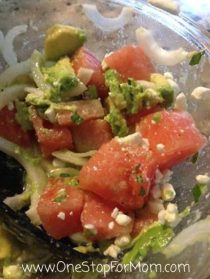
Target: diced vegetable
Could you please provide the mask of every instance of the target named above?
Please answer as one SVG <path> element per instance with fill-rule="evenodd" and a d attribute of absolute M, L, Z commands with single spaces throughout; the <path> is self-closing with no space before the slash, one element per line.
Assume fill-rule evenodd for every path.
<path fill-rule="evenodd" d="M 50 235 L 56 239 L 60 239 L 64 237 L 67 237 L 74 233 L 82 231 L 80 217 L 84 204 L 84 195 L 82 191 L 65 183 L 65 181 L 61 179 L 49 179 L 47 187 L 45 191 L 41 196 L 38 205 L 38 213 L 42 222 L 42 224 L 46 231 Z"/>
<path fill-rule="evenodd" d="M 86 39 L 86 37 L 84 31 L 78 28 L 71 26 L 64 25 L 58 24 L 56 24 L 47 30 L 44 47 L 45 51 L 45 55 L 48 60 L 56 60 L 61 57 L 67 55 L 72 55 L 77 49 L 83 45 Z"/>
<path fill-rule="evenodd" d="M 75 126 L 72 129 L 72 134 L 74 145 L 78 153 L 79 152 L 85 152 L 91 150 L 95 150 L 99 149 L 101 145 L 107 142 L 112 139 L 113 136 L 109 124 L 105 121 L 101 119 L 96 119 L 98 120 L 90 120 L 83 123 L 81 125 Z"/>
<path fill-rule="evenodd" d="M 189 113 L 185 112 L 165 111 L 158 112 L 160 115 L 160 120 L 157 124 L 153 120 L 155 113 L 148 115 L 138 124 L 136 129 L 141 133 L 143 137 L 147 138 L 149 141 L 151 151 L 152 149 L 153 156 L 158 164 L 160 169 L 163 170 L 170 168 L 175 165 L 196 153 L 206 144 L 206 138 L 202 136 L 195 126 L 195 124 L 192 118 Z M 162 144 L 163 149 L 162 152 L 158 149 L 158 144 Z"/>
<path fill-rule="evenodd" d="M 80 183 L 80 187 L 86 190 L 93 192 L 106 200 L 114 202 L 123 207 L 129 209 L 141 208 L 144 204 L 148 195 L 152 181 L 156 168 L 150 152 L 136 143 L 121 143 L 116 139 L 114 139 L 109 142 L 101 146 L 101 147 L 86 164 L 82 169 L 79 176 Z"/>

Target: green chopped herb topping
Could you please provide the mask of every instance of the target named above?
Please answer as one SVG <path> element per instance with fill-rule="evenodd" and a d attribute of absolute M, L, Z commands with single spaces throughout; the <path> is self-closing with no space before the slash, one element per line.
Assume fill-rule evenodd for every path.
<path fill-rule="evenodd" d="M 76 124 L 76 125 L 80 125 L 81 124 L 83 120 L 81 116 L 76 112 L 72 114 L 71 117 L 72 122 Z"/>
<path fill-rule="evenodd" d="M 56 197 L 53 201 L 57 203 L 61 203 L 66 200 L 67 196 L 66 191 L 64 190 L 59 190 Z"/>
<path fill-rule="evenodd" d="M 144 177 L 143 179 L 142 175 L 136 175 L 136 179 L 135 177 L 136 182 L 140 184 L 144 183 Z"/>
<path fill-rule="evenodd" d="M 156 124 L 160 122 L 161 118 L 161 114 L 162 113 L 158 112 L 154 114 L 152 119 Z"/>
<path fill-rule="evenodd" d="M 192 190 L 193 195 L 195 203 L 197 203 L 199 200 L 202 194 L 204 194 L 207 190 L 207 186 L 208 185 L 199 183 L 195 185 Z"/>
<path fill-rule="evenodd" d="M 71 177 L 71 174 L 67 173 L 60 173 L 61 174 L 58 176 L 63 177 L 65 178 L 66 177 Z"/>
<path fill-rule="evenodd" d="M 143 197 L 145 196 L 146 192 L 144 188 L 142 186 L 139 192 L 139 195 Z"/>
<path fill-rule="evenodd" d="M 68 180 L 68 185 L 71 186 L 75 187 L 79 186 L 79 180 L 76 178 L 72 178 L 69 182 Z"/>
<path fill-rule="evenodd" d="M 87 91 L 84 93 L 86 98 L 89 99 L 96 99 L 98 98 L 98 94 L 97 89 L 95 85 L 90 85 L 92 86 L 89 86 Z"/>
<path fill-rule="evenodd" d="M 199 64 L 200 61 L 202 57 L 205 53 L 205 50 L 199 52 L 195 52 L 192 56 L 190 60 L 189 65 L 193 66 Z"/>

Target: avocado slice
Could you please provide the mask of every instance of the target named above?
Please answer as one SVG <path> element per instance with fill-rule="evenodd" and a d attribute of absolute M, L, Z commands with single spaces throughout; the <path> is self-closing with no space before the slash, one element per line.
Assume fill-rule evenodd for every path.
<path fill-rule="evenodd" d="M 173 89 L 166 78 L 162 75 L 157 73 L 153 73 L 152 75 L 151 73 L 151 82 L 153 82 L 155 84 L 156 90 L 160 93 L 161 97 L 165 100 L 164 104 L 165 102 L 166 107 L 168 107 L 172 105 L 174 101 L 174 93 Z"/>
<path fill-rule="evenodd" d="M 48 29 L 45 40 L 44 46 L 46 59 L 49 60 L 53 60 L 53 61 L 57 60 L 61 57 L 67 55 L 71 55 L 79 48 L 83 45 L 86 40 L 86 36 L 83 30 L 71 26 L 56 24 L 52 26 L 52 27 Z"/>

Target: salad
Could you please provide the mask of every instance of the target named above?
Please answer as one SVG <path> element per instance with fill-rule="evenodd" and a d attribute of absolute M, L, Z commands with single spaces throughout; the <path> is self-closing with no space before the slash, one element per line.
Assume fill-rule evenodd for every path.
<path fill-rule="evenodd" d="M 157 73 L 150 59 L 151 48 L 153 47 L 153 60 L 161 62 L 167 60 L 170 66 L 189 58 L 191 66 L 199 63 L 203 53 L 188 53 L 181 49 L 173 52 L 163 50 L 156 44 L 148 30 L 138 29 L 136 33 L 142 44 L 128 45 L 105 55 L 103 60 L 99 61 L 95 54 L 85 47 L 86 36 L 83 30 L 75 27 L 57 24 L 48 29 L 45 39 L 43 53 L 35 49 L 29 60 L 20 63 L 5 70 L 0 77 L 0 150 L 17 159 L 26 170 L 25 185 L 23 192 L 12 197 L 7 197 L 4 202 L 14 210 L 26 209 L 25 213 L 34 225 L 39 227 L 56 240 L 67 238 L 75 244 L 74 249 L 80 253 L 98 252 L 106 256 L 116 258 L 122 254 L 124 263 L 143 258 L 149 250 L 160 251 L 174 236 L 173 229 L 182 219 L 175 202 L 176 192 L 170 181 L 173 173 L 170 169 L 191 157 L 194 161 L 200 150 L 206 145 L 207 140 L 196 127 L 193 118 L 187 110 L 187 104 L 185 96 L 180 90 L 171 73 Z M 198 199 L 205 185 L 209 183 L 209 176 L 200 174 L 196 177 L 198 184 L 194 191 L 194 196 Z"/>

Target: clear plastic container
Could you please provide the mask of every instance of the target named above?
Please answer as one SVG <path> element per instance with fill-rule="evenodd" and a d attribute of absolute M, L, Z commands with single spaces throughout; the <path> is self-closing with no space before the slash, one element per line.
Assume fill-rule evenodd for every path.
<path fill-rule="evenodd" d="M 200 130 L 209 137 L 210 133 L 210 111 L 208 102 L 204 102 L 194 103 L 190 96 L 191 90 L 197 86 L 210 86 L 210 77 L 209 79 L 210 66 L 209 61 L 210 53 L 207 48 L 210 44 L 209 38 L 192 23 L 172 15 L 141 2 L 129 0 L 109 1 L 93 1 L 73 0 L 69 1 L 59 0 L 45 0 L 39 1 L 18 0 L 14 1 L 8 1 L 0 6 L 0 29 L 5 33 L 14 26 L 24 24 L 28 24 L 28 31 L 23 35 L 18 36 L 15 42 L 15 49 L 18 55 L 18 61 L 28 58 L 35 48 L 41 49 L 43 45 L 44 34 L 47 28 L 55 23 L 64 23 L 83 28 L 87 34 L 87 46 L 101 58 L 104 54 L 127 44 L 136 43 L 135 32 L 136 28 L 141 26 L 152 30 L 158 42 L 167 49 L 174 49 L 182 47 L 188 50 L 199 50 L 206 49 L 205 57 L 202 62 L 197 66 L 190 67 L 187 62 L 173 67 L 165 67 L 156 65 L 156 70 L 162 72 L 171 71 L 180 85 L 182 91 L 187 95 L 189 106 L 189 110 L 192 114 Z M 182 263 L 189 263 L 191 266 L 191 273 L 165 273 L 157 274 L 156 278 L 167 279 L 181 278 L 206 279 L 210 274 L 210 242 L 204 242 L 189 247 L 181 254 L 175 258 L 169 260 L 160 255 L 151 256 L 147 258 L 147 262 Z M 177 193 L 177 202 L 180 209 L 183 209 L 193 201 L 191 190 L 195 182 L 195 175 L 199 173 L 207 173 L 210 175 L 210 144 L 202 152 L 196 165 L 185 163 L 175 168 L 172 182 L 176 189 Z M 114 31 L 110 32 L 104 31 L 95 17 L 94 21 L 90 20 L 85 13 L 83 4 L 96 4 L 98 9 L 105 17 L 115 17 L 120 14 L 122 7 L 127 6 L 132 7 L 133 11 L 131 16 L 125 25 Z M 178 232 L 196 221 L 205 217 L 210 213 L 210 198 L 207 194 L 196 207 L 194 207 L 191 214 L 183 220 L 176 230 Z M 108 278 L 149 278 L 149 275 L 137 272 L 130 274 L 110 274 Z M 0 72 L 6 66 L 1 56 L 0 58 Z M 63 276 L 55 278 L 65 278 Z"/>

